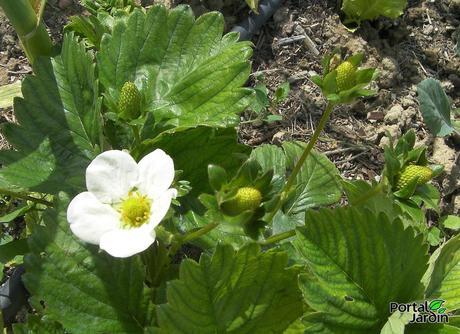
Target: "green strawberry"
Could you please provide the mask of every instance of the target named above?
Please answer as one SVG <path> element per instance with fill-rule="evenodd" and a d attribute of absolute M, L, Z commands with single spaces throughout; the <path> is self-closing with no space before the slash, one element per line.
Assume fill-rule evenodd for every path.
<path fill-rule="evenodd" d="M 118 105 L 120 118 L 127 120 L 132 120 L 137 119 L 140 115 L 140 109 L 141 95 L 139 91 L 133 82 L 127 81 L 123 86 L 121 90 Z"/>
<path fill-rule="evenodd" d="M 354 87 L 356 83 L 355 72 L 356 74 L 356 68 L 352 63 L 348 61 L 344 61 L 336 68 L 337 74 L 336 81 L 338 90 L 340 91 L 344 91 L 350 89 Z"/>
<path fill-rule="evenodd" d="M 230 215 L 237 215 L 245 211 L 251 210 L 252 211 L 256 210 L 260 205 L 262 200 L 262 196 L 261 192 L 257 189 L 252 187 L 243 187 L 239 188 L 234 198 L 229 201 L 224 203 L 223 208 L 226 213 Z"/>
<path fill-rule="evenodd" d="M 426 183 L 432 179 L 433 175 L 432 171 L 429 167 L 423 166 L 413 165 L 409 165 L 404 167 L 399 176 L 397 182 L 397 189 L 401 189 L 408 185 L 415 177 L 418 177 L 417 185 L 422 185 Z"/>

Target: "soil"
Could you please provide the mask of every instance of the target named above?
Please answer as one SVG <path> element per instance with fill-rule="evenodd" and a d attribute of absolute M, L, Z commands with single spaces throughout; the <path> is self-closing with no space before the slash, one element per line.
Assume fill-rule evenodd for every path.
<path fill-rule="evenodd" d="M 371 22 L 366 22 L 355 32 L 348 30 L 341 22 L 336 0 L 287 0 L 282 7 L 254 38 L 253 74 L 248 85 L 253 85 L 262 80 L 272 92 L 281 83 L 287 81 L 291 82 L 291 93 L 285 102 L 269 110 L 271 114 L 282 115 L 283 121 L 268 124 L 246 123 L 239 127 L 241 141 L 252 146 L 268 143 L 278 144 L 286 140 L 308 141 L 325 107 L 325 101 L 319 90 L 309 78 L 321 72 L 321 56 L 339 47 L 344 57 L 362 51 L 366 56 L 363 67 L 377 67 L 381 73 L 375 88 L 379 90 L 377 96 L 336 109 L 316 148 L 324 153 L 335 163 L 345 178 L 371 180 L 381 173 L 383 166 L 383 148 L 389 141 L 387 134 L 397 136 L 410 129 L 415 129 L 420 144 L 428 144 L 431 162 L 446 164 L 446 173 L 434 182 L 442 192 L 442 213 L 460 213 L 459 138 L 454 137 L 434 139 L 424 125 L 416 97 L 416 85 L 426 77 L 439 79 L 456 108 L 460 106 L 460 57 L 454 55 L 460 19 L 460 7 L 455 0 L 421 1 L 411 0 L 403 16 L 395 20 L 381 19 Z M 21 79 L 32 70 L 19 45 L 16 35 L 1 12 L 0 14 L 0 85 L 11 83 Z M 248 13 L 248 8 L 242 2 L 231 0 L 187 0 L 157 0 L 169 5 L 188 2 L 198 15 L 210 10 L 223 10 L 228 30 Z M 76 0 L 49 0 L 44 18 L 54 41 L 58 43 L 62 37 L 62 29 L 71 15 L 83 13 Z M 0 122 L 15 121 L 10 110 L 3 110 L 0 114 Z M 241 116 L 243 121 L 251 120 L 255 116 L 248 112 Z M 303 38 L 291 39 L 302 35 L 310 37 L 310 43 Z M 143 5 L 152 4 L 153 0 L 142 0 Z M 5 147 L 7 142 L 0 140 L 0 146 Z"/>

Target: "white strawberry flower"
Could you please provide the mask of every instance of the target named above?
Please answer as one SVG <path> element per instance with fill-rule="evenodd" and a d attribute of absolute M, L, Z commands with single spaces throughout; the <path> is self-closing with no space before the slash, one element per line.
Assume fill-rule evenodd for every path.
<path fill-rule="evenodd" d="M 101 249 L 115 257 L 128 257 L 147 249 L 155 240 L 155 227 L 162 221 L 170 206 L 171 200 L 177 196 L 177 191 L 170 187 L 174 178 L 174 165 L 171 157 L 162 150 L 158 149 L 142 158 L 138 164 L 127 152 L 115 150 L 107 151 L 99 155 L 91 162 L 86 171 L 86 184 L 88 191 L 78 194 L 71 202 L 67 210 L 67 218 L 73 233 L 79 238 L 86 242 L 99 245 Z"/>

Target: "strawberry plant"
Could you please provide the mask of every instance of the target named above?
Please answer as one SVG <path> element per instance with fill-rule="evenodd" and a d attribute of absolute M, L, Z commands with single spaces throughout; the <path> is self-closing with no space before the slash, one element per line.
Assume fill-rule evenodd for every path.
<path fill-rule="evenodd" d="M 15 333 L 318 333 L 458 333 L 454 315 L 460 307 L 458 236 L 453 236 L 430 254 L 430 231 L 425 212 L 439 213 L 439 192 L 431 182 L 442 172 L 442 166 L 430 165 L 425 146 L 415 147 L 415 133 L 408 132 L 385 149 L 385 167 L 378 181 L 343 180 L 333 162 L 313 148 L 336 107 L 376 93 L 368 87 L 376 76 L 375 68 L 360 69 L 364 55 L 357 54 L 344 59 L 338 55 L 325 56 L 322 76 L 314 78 L 328 103 L 309 142 L 286 142 L 279 146 L 266 144 L 255 148 L 239 143 L 236 129 L 242 112 L 256 103 L 256 90 L 244 86 L 250 75 L 251 42 L 239 42 L 237 33 L 224 34 L 223 15 L 211 12 L 196 19 L 188 7 L 125 8 L 125 1 L 114 11 L 98 7 L 92 15 L 99 21 L 101 13 L 110 18 L 97 34 L 68 27 L 58 56 L 36 59 L 33 73 L 22 82 L 22 97 L 13 101 L 17 122 L 4 125 L 3 132 L 14 149 L 0 151 L 0 192 L 15 202 L 0 219 L 0 224 L 7 224 L 22 215 L 27 226 L 21 238 L 0 243 L 1 264 L 19 255 L 26 269 L 22 279 L 31 296 L 29 302 L 33 310 L 25 323 L 12 325 Z M 413 323 L 390 308 L 393 302 L 402 305 L 423 301 L 448 314 L 452 322 L 435 325 Z M 439 229 L 458 229 L 455 215 L 439 221 Z M 275 97 L 287 95 L 285 86 Z"/>

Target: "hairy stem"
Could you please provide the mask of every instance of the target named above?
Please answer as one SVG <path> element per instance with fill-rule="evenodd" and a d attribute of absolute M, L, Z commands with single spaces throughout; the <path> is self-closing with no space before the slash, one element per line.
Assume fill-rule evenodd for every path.
<path fill-rule="evenodd" d="M 276 234 L 270 237 L 265 240 L 260 242 L 259 244 L 263 246 L 275 243 L 291 237 L 295 236 L 295 230 L 290 230 L 285 232 L 277 234 Z"/>
<path fill-rule="evenodd" d="M 34 203 L 41 204 L 51 207 L 53 206 L 53 203 L 46 200 L 40 198 L 36 198 L 26 194 L 13 192 L 5 189 L 0 189 L 0 194 L 6 195 L 15 198 L 30 201 Z"/>
<path fill-rule="evenodd" d="M 292 172 L 289 177 L 287 182 L 283 190 L 275 208 L 270 214 L 268 218 L 268 222 L 272 221 L 277 212 L 278 212 L 286 201 L 288 196 L 287 196 L 294 183 L 296 178 L 307 158 L 317 141 L 322 131 L 327 123 L 332 112 L 336 104 L 329 102 L 321 118 L 318 126 L 315 130 L 302 155 L 296 164 Z"/>
<path fill-rule="evenodd" d="M 33 64 L 37 57 L 42 56 L 51 56 L 53 52 L 53 45 L 44 25 L 39 18 L 40 16 L 34 10 L 29 0 L 0 0 L 0 5 L 12 25 L 15 29 L 19 37 L 24 50 L 29 61 Z"/>

